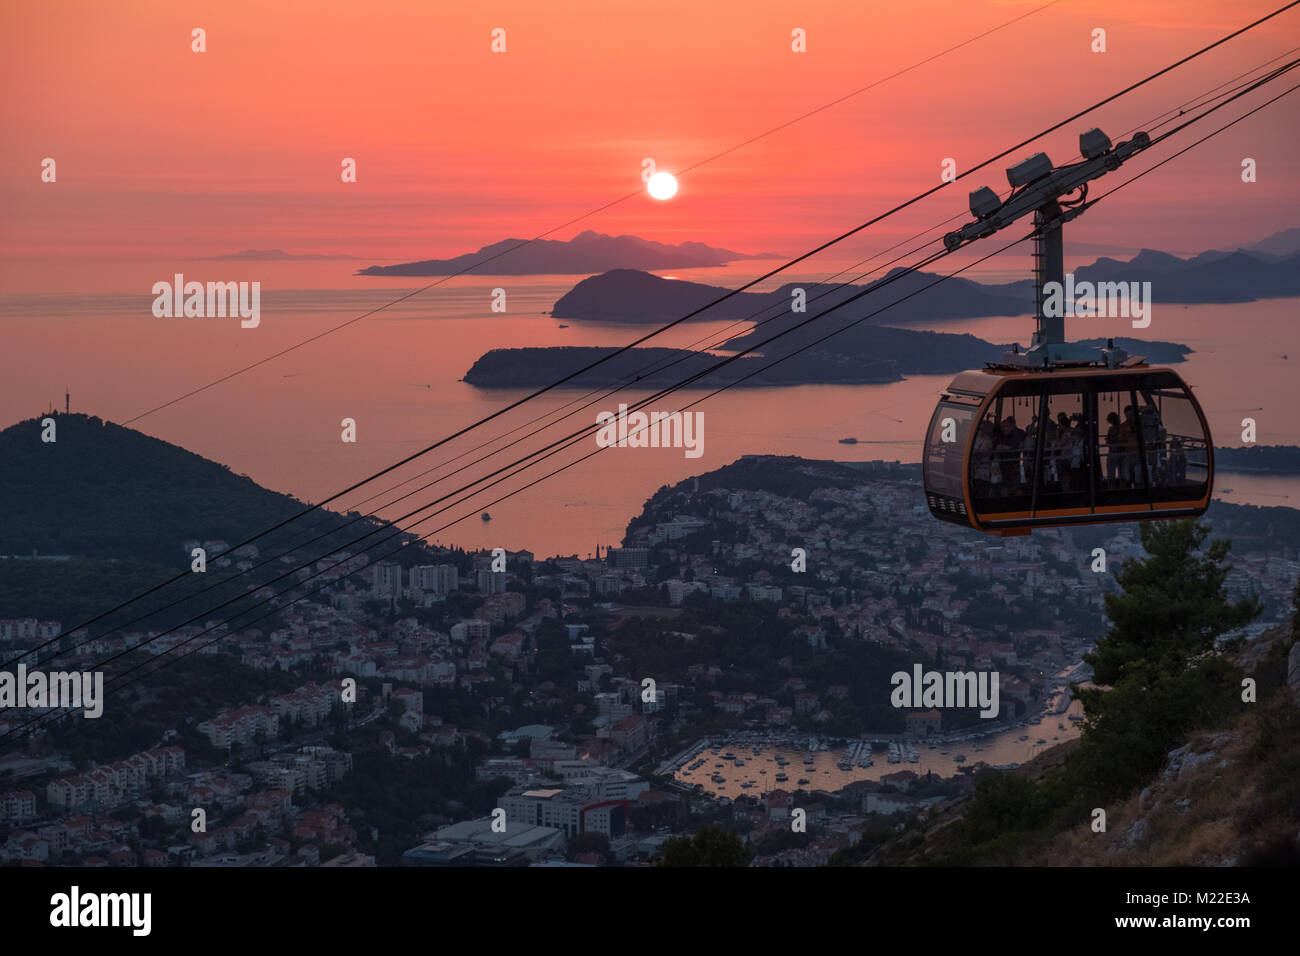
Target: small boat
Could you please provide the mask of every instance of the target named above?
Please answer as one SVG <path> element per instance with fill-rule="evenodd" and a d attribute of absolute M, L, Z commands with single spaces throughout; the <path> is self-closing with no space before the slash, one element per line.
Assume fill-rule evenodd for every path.
<path fill-rule="evenodd" d="M 810 780 L 807 778 L 800 778 L 797 782 L 798 785 L 806 785 L 810 783 Z"/>
<path fill-rule="evenodd" d="M 966 756 L 963 754 L 958 754 L 953 757 L 954 761 L 960 763 L 966 761 Z"/>
<path fill-rule="evenodd" d="M 777 774 L 775 779 L 779 782 L 783 782 L 788 781 L 788 775 L 783 772 Z"/>
<path fill-rule="evenodd" d="M 838 440 L 839 443 L 849 445 L 858 444 L 858 439 L 854 437 L 846 437 Z"/>
<path fill-rule="evenodd" d="M 1046 743 L 1046 739 L 1040 738 L 1036 740 L 1036 745 L 1043 745 Z"/>
<path fill-rule="evenodd" d="M 1022 742 L 1028 740 L 1028 735 L 1023 735 L 1019 737 L 1019 741 Z"/>
<path fill-rule="evenodd" d="M 487 522 L 491 520 L 490 513 L 485 511 L 481 515 L 481 521 Z"/>

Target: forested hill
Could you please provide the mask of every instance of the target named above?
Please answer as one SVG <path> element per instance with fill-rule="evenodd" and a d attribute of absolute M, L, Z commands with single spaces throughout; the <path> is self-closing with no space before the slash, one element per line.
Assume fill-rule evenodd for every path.
<path fill-rule="evenodd" d="M 1215 449 L 1215 466 L 1222 471 L 1250 473 L 1300 475 L 1300 447 L 1284 445 L 1255 445 L 1242 447 Z"/>
<path fill-rule="evenodd" d="M 82 414 L 54 414 L 56 441 L 42 442 L 42 417 L 22 421 L 0 432 L 0 489 L 5 505 L 0 511 L 0 555 L 62 554 L 100 558 L 124 558 L 178 566 L 190 561 L 181 544 L 187 539 L 220 540 L 235 544 L 302 510 L 305 505 L 293 497 L 268 490 L 225 466 L 140 432 Z"/>

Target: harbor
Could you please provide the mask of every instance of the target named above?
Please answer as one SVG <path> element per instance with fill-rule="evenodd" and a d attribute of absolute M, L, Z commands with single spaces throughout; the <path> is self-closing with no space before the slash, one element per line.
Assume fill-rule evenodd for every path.
<path fill-rule="evenodd" d="M 1068 692 L 1060 692 L 1038 715 L 992 732 L 966 731 L 911 740 L 898 735 L 876 735 L 847 740 L 791 731 L 747 730 L 700 740 L 661 767 L 661 772 L 670 773 L 682 784 L 712 797 L 733 799 L 745 795 L 758 796 L 773 790 L 819 790 L 834 792 L 857 781 L 876 781 L 902 770 L 951 778 L 965 768 L 982 763 L 998 769 L 1013 769 L 1047 749 L 1079 736 L 1082 717 L 1081 703 L 1070 700 Z"/>

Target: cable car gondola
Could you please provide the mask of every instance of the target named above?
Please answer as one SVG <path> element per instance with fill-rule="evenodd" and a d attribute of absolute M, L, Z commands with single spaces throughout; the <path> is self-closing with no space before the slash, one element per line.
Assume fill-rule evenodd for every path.
<path fill-rule="evenodd" d="M 927 503 L 936 517 L 995 534 L 1024 534 L 1034 527 L 1202 515 L 1208 506 L 1212 489 L 1213 451 L 1205 416 L 1191 392 L 1174 371 L 1136 362 L 1119 369 L 1074 368 L 1045 371 L 997 368 L 961 373 L 954 379 L 936 408 L 927 436 L 923 466 Z"/>
<path fill-rule="evenodd" d="M 927 504 L 935 517 L 997 535 L 1027 534 L 1036 527 L 1199 516 L 1208 508 L 1213 485 L 1213 445 L 1205 415 L 1186 383 L 1171 369 L 1151 366 L 1110 343 L 1103 350 L 1065 342 L 1063 314 L 1045 307 L 1049 283 L 1064 283 L 1062 225 L 1087 209 L 1087 184 L 1151 143 L 1145 132 L 1112 148 L 1109 139 L 1096 128 L 1080 136 L 1081 163 L 1056 169 L 1042 152 L 1007 170 L 1013 191 L 1003 203 L 987 186 L 971 193 L 970 207 L 977 220 L 944 238 L 950 250 L 991 234 L 1032 212 L 1035 225 L 1037 327 L 1029 350 L 1014 349 L 999 363 L 957 375 L 937 404 L 925 441 L 923 473 Z M 1062 198 L 1077 191 L 1082 194 L 1070 203 Z"/>

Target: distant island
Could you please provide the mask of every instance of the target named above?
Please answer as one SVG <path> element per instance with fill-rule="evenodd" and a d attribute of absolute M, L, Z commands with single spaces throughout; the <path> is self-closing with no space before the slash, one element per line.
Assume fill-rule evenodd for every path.
<path fill-rule="evenodd" d="M 810 352 L 741 381 L 767 362 L 763 359 L 749 355 L 714 373 L 703 376 L 693 388 L 712 389 L 721 385 L 786 386 L 818 382 L 828 384 L 876 384 L 900 381 L 902 376 L 895 361 L 876 359 L 859 364 L 827 363 L 825 356 Z M 537 387 L 548 384 L 615 352 L 616 348 L 586 347 L 494 349 L 479 357 L 462 380 L 479 388 Z M 719 360 L 720 356 L 671 348 L 639 348 L 630 350 L 565 383 L 564 387 L 590 389 L 628 383 L 651 389 L 667 387 L 699 373 Z M 647 365 L 660 371 L 642 372 Z"/>
<path fill-rule="evenodd" d="M 222 255 L 196 257 L 188 261 L 287 261 L 310 260 L 350 260 L 358 257 L 342 254 L 291 254 L 279 249 L 265 250 L 248 249 L 233 253 Z"/>
<path fill-rule="evenodd" d="M 876 384 L 899 381 L 906 375 L 953 374 L 1000 358 L 1010 346 L 994 344 L 968 334 L 943 333 L 878 326 L 859 326 L 740 382 L 743 378 L 775 358 L 792 353 L 796 345 L 788 339 L 773 344 L 773 350 L 760 357 L 750 354 L 700 379 L 696 387 L 712 389 L 726 383 L 747 386 L 788 386 L 810 384 Z M 614 347 L 530 347 L 490 350 L 474 362 L 462 381 L 481 388 L 540 387 L 617 351 Z M 595 388 L 630 383 L 651 389 L 672 385 L 706 369 L 723 356 L 670 348 L 635 348 L 565 383 L 564 388 Z M 1116 339 L 1116 344 L 1145 354 L 1150 361 L 1181 362 L 1191 350 L 1183 344 Z M 743 336 L 727 343 L 728 349 L 739 350 Z"/>
<path fill-rule="evenodd" d="M 1077 282 L 1151 281 L 1156 311 L 1163 304 L 1196 304 L 1252 302 L 1260 299 L 1300 295 L 1300 254 L 1282 257 L 1259 250 L 1211 251 L 1186 259 L 1155 250 L 1145 249 L 1126 262 L 1104 257 L 1090 265 L 1073 270 Z M 1029 278 L 991 288 L 1010 293 L 1033 294 L 1033 281 Z"/>
<path fill-rule="evenodd" d="M 639 270 L 621 269 L 584 279 L 556 301 L 551 314 L 557 318 L 633 324 L 658 324 L 704 307 L 732 290 L 708 284 L 662 278 Z M 957 276 L 890 309 L 888 322 L 1009 315 L 1020 314 L 1032 305 L 1032 296 L 992 291 L 978 283 Z M 833 307 L 874 284 L 842 286 L 791 282 L 767 293 L 741 292 L 701 312 L 699 321 L 744 318 L 764 310 L 762 317 L 784 313 L 795 321 Z M 935 281 L 935 274 L 917 273 L 890 282 L 878 303 L 873 300 L 871 307 L 899 300 Z M 861 300 L 829 314 L 857 317 L 870 310 Z M 790 313 L 796 289 L 804 290 L 807 314 Z M 905 271 L 895 268 L 888 276 Z"/>
<path fill-rule="evenodd" d="M 773 253 L 747 254 L 694 242 L 670 245 L 629 235 L 612 236 L 586 230 L 568 241 L 511 238 L 450 259 L 432 259 L 385 266 L 373 266 L 357 271 L 357 275 L 384 276 L 444 276 L 473 271 L 480 275 L 591 274 L 616 269 L 635 269 L 648 270 L 717 267 L 733 261 L 776 257 Z"/>
<path fill-rule="evenodd" d="M 703 308 L 699 320 L 736 319 L 764 310 L 789 315 L 796 289 L 803 289 L 809 314 L 832 308 L 831 316 L 840 315 L 839 303 L 883 280 L 861 285 L 843 285 L 789 282 L 770 292 L 741 292 L 710 308 L 703 307 L 733 290 L 720 286 L 662 278 L 638 269 L 622 268 L 585 278 L 557 300 L 551 314 L 557 318 L 645 325 L 657 324 Z M 1105 257 L 1073 271 L 1077 283 L 1151 281 L 1157 323 L 1161 305 L 1250 302 L 1258 299 L 1300 295 L 1300 254 L 1282 255 L 1255 248 L 1230 252 L 1214 250 L 1186 259 L 1146 248 L 1127 262 Z M 1035 288 L 1030 278 L 994 285 L 957 277 L 932 285 L 939 275 L 920 271 L 890 281 L 881 303 L 901 300 L 882 321 L 893 323 L 1032 314 Z M 1280 233 L 1259 245 L 1287 249 L 1287 233 Z M 845 308 L 860 316 L 863 308 L 854 302 Z M 886 280 L 906 270 L 896 268 L 885 275 Z"/>
<path fill-rule="evenodd" d="M 1245 473 L 1300 475 L 1300 447 L 1285 445 L 1255 445 L 1235 448 L 1215 448 L 1215 466 L 1218 471 Z"/>

